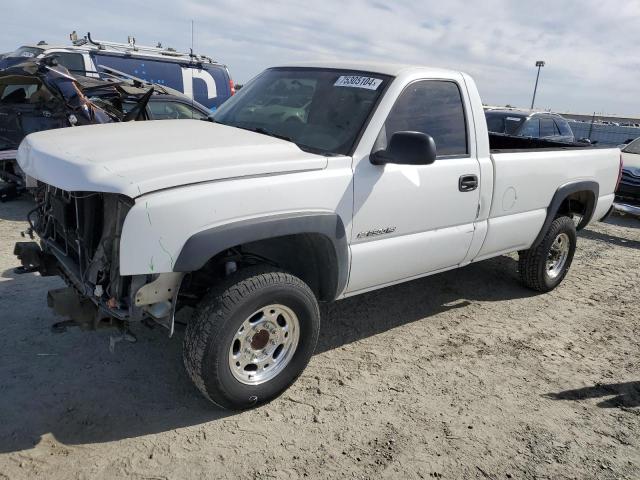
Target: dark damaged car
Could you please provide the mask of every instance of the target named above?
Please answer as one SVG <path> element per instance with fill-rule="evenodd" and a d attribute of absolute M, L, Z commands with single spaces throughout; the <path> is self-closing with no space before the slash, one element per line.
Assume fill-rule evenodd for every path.
<path fill-rule="evenodd" d="M 37 60 L 26 58 L 5 57 L 0 59 L 0 178 L 7 183 L 0 186 L 0 199 L 7 199 L 16 194 L 26 186 L 24 177 L 15 160 L 18 146 L 25 136 L 34 132 L 66 127 L 138 120 L 173 119 L 208 119 L 209 111 L 181 93 L 166 87 L 149 83 L 114 70 L 102 71 L 103 78 L 75 75 L 49 59 Z"/>
<path fill-rule="evenodd" d="M 617 190 L 614 205 L 617 211 L 637 216 L 640 218 L 640 138 L 637 138 L 622 149 L 621 152 L 623 164 L 619 186 Z"/>

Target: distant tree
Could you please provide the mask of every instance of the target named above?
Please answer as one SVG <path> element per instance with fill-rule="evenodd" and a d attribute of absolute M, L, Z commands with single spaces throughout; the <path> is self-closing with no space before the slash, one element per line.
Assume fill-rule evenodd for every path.
<path fill-rule="evenodd" d="M 506 104 L 505 107 L 506 108 L 516 108 L 510 104 Z"/>

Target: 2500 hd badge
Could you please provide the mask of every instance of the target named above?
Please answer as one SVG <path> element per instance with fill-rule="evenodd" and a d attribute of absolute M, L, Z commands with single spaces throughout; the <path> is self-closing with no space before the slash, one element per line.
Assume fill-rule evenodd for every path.
<path fill-rule="evenodd" d="M 371 230 L 365 232 L 361 232 L 357 234 L 357 238 L 365 238 L 375 236 L 383 235 L 387 234 L 392 233 L 396 230 L 396 227 L 388 227 L 384 228 Z"/>

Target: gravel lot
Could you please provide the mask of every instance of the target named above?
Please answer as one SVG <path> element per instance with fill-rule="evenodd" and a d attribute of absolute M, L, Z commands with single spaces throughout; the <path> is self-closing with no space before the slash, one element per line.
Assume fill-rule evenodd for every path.
<path fill-rule="evenodd" d="M 31 204 L 23 200 L 0 204 L 0 478 L 176 479 L 195 478 L 474 478 L 485 479 L 640 478 L 640 220 L 616 217 L 607 224 L 596 224 L 580 234 L 577 256 L 565 282 L 551 294 L 538 295 L 518 285 L 515 257 L 504 257 L 340 302 L 327 307 L 318 351 L 300 380 L 281 397 L 267 406 L 237 415 L 210 406 L 192 386 L 183 371 L 180 354 L 182 330 L 171 340 L 162 328 L 136 328 L 137 344 L 117 343 L 114 355 L 108 351 L 110 331 L 52 333 L 49 325 L 59 320 L 46 307 L 46 290 L 63 285 L 59 279 L 14 274 L 13 245 L 25 227 L 23 219 Z"/>

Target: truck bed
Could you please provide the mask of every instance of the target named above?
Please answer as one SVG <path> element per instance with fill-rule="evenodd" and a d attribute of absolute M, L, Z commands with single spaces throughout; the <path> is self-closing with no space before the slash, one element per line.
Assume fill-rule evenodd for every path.
<path fill-rule="evenodd" d="M 498 151 L 529 150 L 546 149 L 595 148 L 590 144 L 578 142 L 562 142 L 539 138 L 516 136 L 506 134 L 494 133 L 489 132 L 489 141 L 491 152 Z"/>
<path fill-rule="evenodd" d="M 617 148 L 590 148 L 584 149 L 565 146 L 557 146 L 534 149 L 512 149 L 492 151 L 491 156 L 493 167 L 493 196 L 488 217 L 488 231 L 480 255 L 480 259 L 511 251 L 527 249 L 542 227 L 547 214 L 547 209 L 559 187 L 574 182 L 590 182 L 598 184 L 595 201 L 595 208 L 592 219 L 597 220 L 603 217 L 613 202 L 615 186 L 618 175 L 620 152 Z"/>

